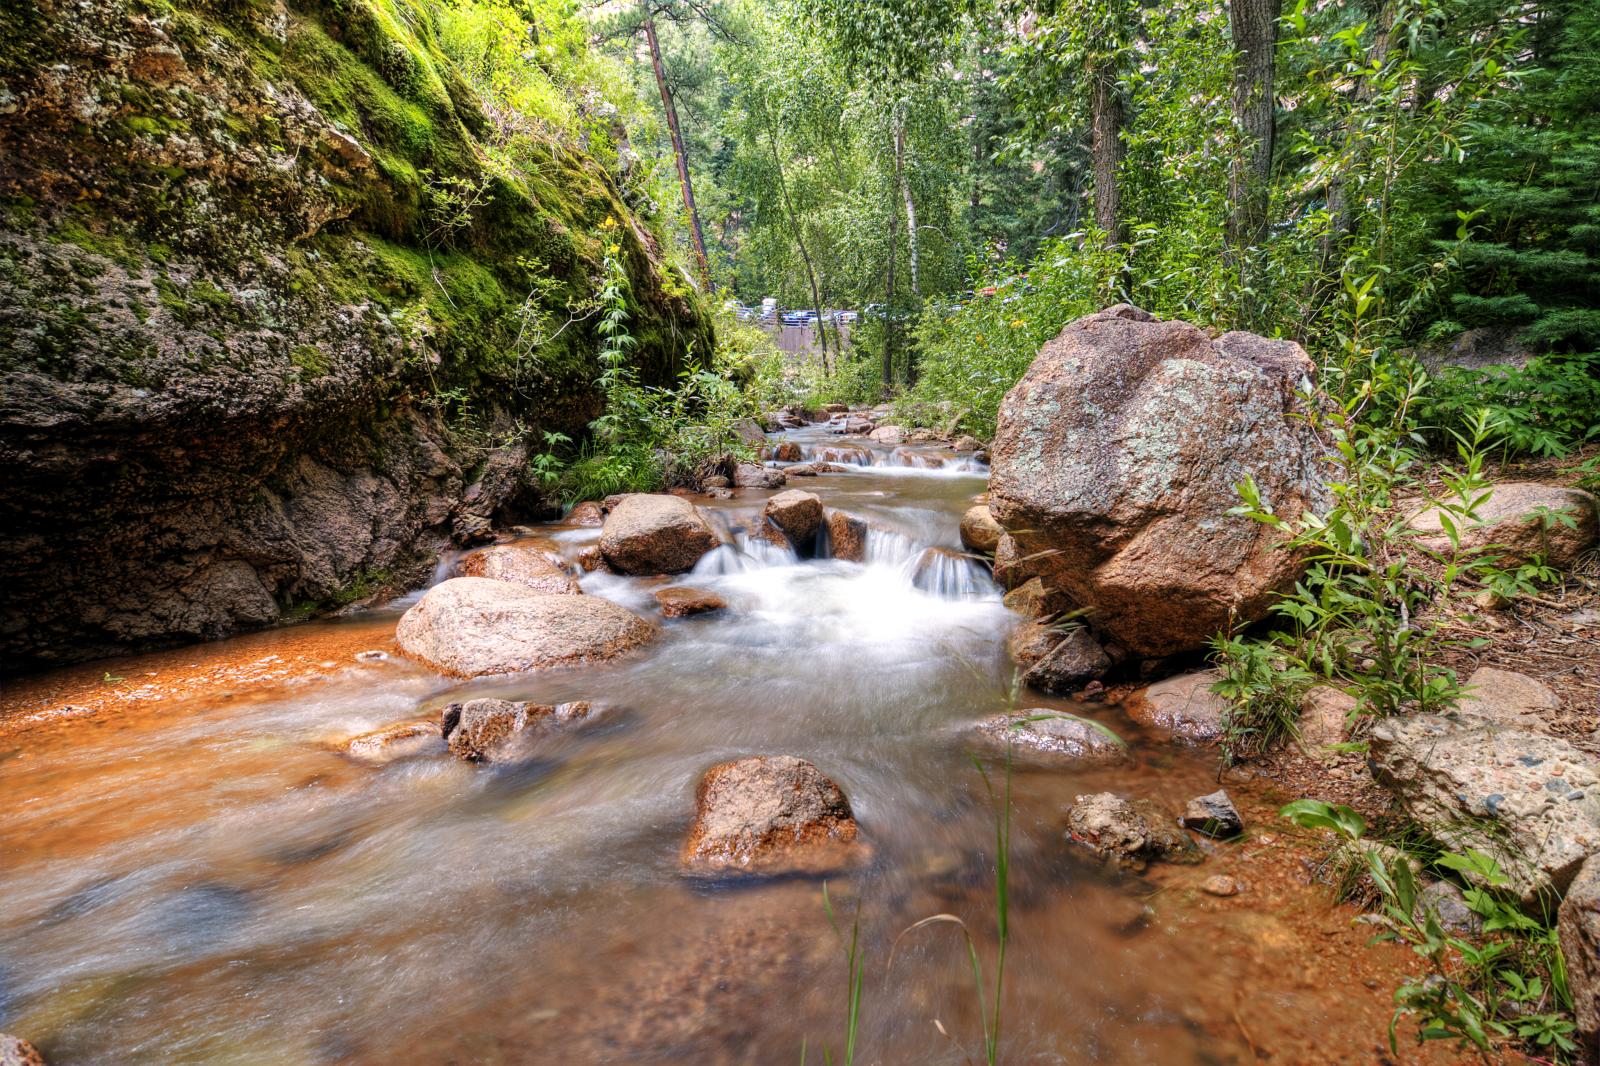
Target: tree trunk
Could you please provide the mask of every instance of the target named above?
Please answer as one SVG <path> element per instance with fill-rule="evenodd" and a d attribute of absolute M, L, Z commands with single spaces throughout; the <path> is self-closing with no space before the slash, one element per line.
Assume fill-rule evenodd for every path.
<path fill-rule="evenodd" d="M 1327 193 L 1327 204 L 1330 217 L 1328 234 L 1323 243 L 1323 267 L 1327 270 L 1342 256 L 1354 233 L 1355 221 L 1347 188 L 1347 175 L 1360 167 L 1366 158 L 1365 147 L 1358 142 L 1354 130 L 1346 129 L 1346 157 L 1329 182 Z M 1392 42 L 1393 29 L 1396 12 L 1394 0 L 1380 0 L 1375 15 L 1374 37 L 1369 50 L 1369 60 L 1380 70 L 1386 65 Z M 1357 83 L 1355 98 L 1358 105 L 1365 105 L 1374 97 L 1373 80 L 1380 75 L 1367 72 Z"/>
<path fill-rule="evenodd" d="M 817 335 L 825 373 L 830 373 L 830 367 L 826 333 L 821 319 L 822 311 L 819 288 L 814 267 L 803 237 L 803 231 L 789 193 L 779 148 L 778 131 L 770 111 L 763 108 L 766 121 L 777 179 L 793 233 L 805 268 L 817 318 Z"/>
<path fill-rule="evenodd" d="M 893 365 L 897 335 L 893 313 L 896 291 L 896 270 L 899 212 L 898 206 L 894 205 L 891 197 L 889 216 L 889 234 L 885 291 L 885 331 L 882 371 L 882 382 L 886 393 L 892 384 L 893 376 Z"/>
<path fill-rule="evenodd" d="M 895 128 L 895 159 L 897 180 L 904 203 L 907 227 L 910 285 L 914 303 L 920 304 L 920 273 L 919 238 L 915 206 L 905 166 L 905 137 L 904 120 L 900 119 Z"/>
<path fill-rule="evenodd" d="M 694 196 L 687 153 L 684 144 L 674 98 L 666 78 L 657 33 L 649 0 L 640 0 L 640 8 L 654 72 L 672 142 L 683 201 L 690 220 L 692 239 L 702 281 L 710 291 L 711 278 L 701 223 Z"/>
<path fill-rule="evenodd" d="M 1275 137 L 1274 57 L 1282 0 L 1231 0 L 1229 7 L 1230 28 L 1236 53 L 1232 104 L 1235 122 L 1245 142 L 1230 166 L 1229 186 L 1230 212 L 1228 235 L 1230 245 L 1237 249 L 1259 242 L 1267 222 L 1268 193 Z"/>
<path fill-rule="evenodd" d="M 1108 244 L 1115 246 L 1123 243 L 1118 174 L 1125 150 L 1121 135 L 1124 124 L 1124 112 L 1118 88 L 1114 60 L 1109 56 L 1098 56 L 1091 62 L 1089 73 L 1091 84 L 1091 153 L 1095 217 L 1096 224 L 1105 233 Z"/>

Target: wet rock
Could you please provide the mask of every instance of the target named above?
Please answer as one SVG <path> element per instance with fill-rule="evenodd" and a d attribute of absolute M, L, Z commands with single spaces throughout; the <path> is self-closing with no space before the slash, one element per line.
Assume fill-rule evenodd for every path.
<path fill-rule="evenodd" d="M 513 545 L 495 545 L 472 552 L 460 562 L 459 571 L 461 575 L 509 582 L 541 593 L 572 595 L 582 594 L 582 589 L 564 564 L 540 549 Z"/>
<path fill-rule="evenodd" d="M 620 572 L 630 574 L 680 573 L 691 569 L 702 556 L 717 547 L 719 540 L 711 525 L 693 504 L 683 498 L 667 495 L 635 494 L 622 499 L 609 512 L 598 544 L 607 561 Z"/>
<path fill-rule="evenodd" d="M 866 543 L 869 526 L 866 520 L 840 510 L 831 510 L 827 512 L 824 528 L 828 537 L 829 554 L 831 558 L 856 562 L 865 561 Z"/>
<path fill-rule="evenodd" d="M 656 627 L 623 607 L 599 597 L 542 594 L 505 582 L 469 577 L 453 578 L 433 587 L 400 619 L 395 640 L 405 654 L 446 674 L 467 677 L 541 669 L 611 659 L 655 637 Z"/>
<path fill-rule="evenodd" d="M 708 590 L 686 587 L 672 587 L 656 590 L 653 595 L 663 616 L 670 618 L 677 618 L 723 610 L 728 606 L 724 597 Z"/>
<path fill-rule="evenodd" d="M 782 441 L 775 444 L 772 449 L 772 456 L 775 460 L 783 462 L 799 462 L 803 457 L 801 446 L 795 441 Z"/>
<path fill-rule="evenodd" d="M 942 439 L 939 431 L 925 427 L 918 427 L 912 429 L 905 434 L 905 439 L 907 443 L 915 444 L 936 442 Z"/>
<path fill-rule="evenodd" d="M 1431 912 L 1445 931 L 1460 936 L 1476 936 L 1481 932 L 1482 920 L 1468 907 L 1463 891 L 1456 885 L 1447 881 L 1435 881 L 1422 888 L 1418 895 L 1415 917 L 1420 921 L 1427 912 Z"/>
<path fill-rule="evenodd" d="M 1457 703 L 1458 713 L 1487 719 L 1501 725 L 1536 730 L 1547 729 L 1551 720 L 1561 709 L 1561 700 L 1550 688 L 1534 678 L 1520 673 L 1481 666 L 1466 681 L 1466 691 Z"/>
<path fill-rule="evenodd" d="M 1222 733 L 1229 704 L 1224 698 L 1211 692 L 1210 687 L 1218 678 L 1210 670 L 1174 676 L 1152 685 L 1130 697 L 1125 707 L 1130 717 L 1145 726 L 1166 731 L 1180 739 L 1195 743 L 1206 743 L 1216 740 Z"/>
<path fill-rule="evenodd" d="M 1600 500 L 1583 490 L 1530 482 L 1506 482 L 1491 486 L 1489 499 L 1476 508 L 1476 520 L 1459 531 L 1462 549 L 1473 552 L 1487 550 L 1498 557 L 1500 567 L 1516 567 L 1540 556 L 1550 566 L 1567 570 L 1600 539 Z M 1445 553 L 1451 548 L 1442 530 L 1440 510 L 1429 508 L 1412 518 L 1411 527 L 1423 534 L 1423 544 Z M 1571 527 L 1553 515 L 1563 515 L 1572 522 Z M 1545 518 L 1544 510 L 1553 514 Z"/>
<path fill-rule="evenodd" d="M 827 462 L 813 461 L 786 467 L 784 471 L 786 475 L 806 477 L 832 473 L 844 473 L 846 468 Z"/>
<path fill-rule="evenodd" d="M 1566 961 L 1569 985 L 1574 1005 L 1574 1018 L 1583 1061 L 1591 1063 L 1600 1062 L 1600 855 L 1593 855 L 1584 864 L 1569 887 L 1558 914 L 1558 933 L 1563 957 Z"/>
<path fill-rule="evenodd" d="M 450 753 L 463 760 L 481 763 L 499 763 L 519 761 L 529 756 L 537 737 L 590 717 L 595 710 L 587 700 L 549 705 L 484 698 L 449 705 L 443 710 L 438 730 L 443 734 Z"/>
<path fill-rule="evenodd" d="M 581 550 L 577 556 L 577 561 L 581 569 L 585 572 L 615 573 L 615 571 L 606 560 L 603 553 L 598 545 L 592 545 Z"/>
<path fill-rule="evenodd" d="M 718 474 L 714 474 L 701 479 L 700 487 L 703 492 L 713 493 L 718 489 L 725 489 L 731 487 L 732 483 L 728 477 Z"/>
<path fill-rule="evenodd" d="M 882 425 L 870 431 L 870 439 L 876 442 L 891 445 L 900 445 L 906 437 L 902 427 L 895 425 Z"/>
<path fill-rule="evenodd" d="M 993 573 L 996 581 L 1004 588 L 1013 589 L 1040 575 L 1039 559 L 1022 555 L 1015 538 L 1003 533 L 998 539 L 994 550 Z"/>
<path fill-rule="evenodd" d="M 797 489 L 781 491 L 766 502 L 764 516 L 784 533 L 797 548 L 811 546 L 824 520 L 824 508 L 820 498 L 812 493 Z"/>
<path fill-rule="evenodd" d="M 857 416 L 846 416 L 832 431 L 847 435 L 869 435 L 875 431 L 876 425 L 872 420 Z"/>
<path fill-rule="evenodd" d="M 631 493 L 616 493 L 604 497 L 600 504 L 603 514 L 609 515 L 621 502 L 631 496 L 637 494 Z"/>
<path fill-rule="evenodd" d="M 761 426 L 754 419 L 744 418 L 735 423 L 733 427 L 735 435 L 742 444 L 752 447 L 758 447 L 766 443 L 765 433 Z"/>
<path fill-rule="evenodd" d="M 962 544 L 970 550 L 988 554 L 995 554 L 1004 531 L 994 518 L 986 505 L 978 504 L 970 508 L 964 513 L 960 523 L 960 536 Z"/>
<path fill-rule="evenodd" d="M 839 403 L 827 403 L 822 405 L 818 410 L 827 415 L 846 414 L 850 410 L 847 404 Z"/>
<path fill-rule="evenodd" d="M 1189 800 L 1180 822 L 1185 827 L 1215 838 L 1228 839 L 1240 835 L 1243 831 L 1242 819 L 1235 805 L 1224 789 Z"/>
<path fill-rule="evenodd" d="M 906 467 L 920 469 L 936 469 L 944 467 L 945 463 L 944 458 L 915 451 L 904 447 L 896 448 L 890 455 L 895 464 Z"/>
<path fill-rule="evenodd" d="M 45 1060 L 35 1047 L 27 1041 L 11 1035 L 0 1033 L 0 1066 L 45 1066 Z"/>
<path fill-rule="evenodd" d="M 1100 679 L 1111 667 L 1111 660 L 1101 645 L 1087 629 L 1079 626 L 1062 633 L 1052 648 L 1029 667 L 1023 675 L 1024 683 L 1037 690 L 1053 694 L 1066 694 L 1079 690 L 1089 682 Z"/>
<path fill-rule="evenodd" d="M 954 441 L 952 447 L 956 452 L 975 452 L 983 449 L 983 443 L 977 438 L 970 435 L 960 435 Z"/>
<path fill-rule="evenodd" d="M 351 759 L 371 765 L 382 765 L 408 758 L 441 753 L 445 746 L 439 723 L 431 719 L 399 723 L 354 737 L 345 743 L 344 752 Z"/>
<path fill-rule="evenodd" d="M 1049 764 L 1112 764 L 1126 761 L 1129 756 L 1126 746 L 1109 730 L 1085 719 L 1044 708 L 1032 708 L 988 717 L 979 721 L 971 728 L 985 747 L 1004 752 L 1009 744 L 1014 757 Z"/>
<path fill-rule="evenodd" d="M 735 467 L 733 475 L 733 484 L 738 487 L 747 488 L 776 488 L 782 486 L 787 480 L 783 471 L 752 463 L 740 463 Z"/>
<path fill-rule="evenodd" d="M 1004 596 L 1004 603 L 1007 608 L 1031 621 L 1046 621 L 1071 607 L 1070 601 L 1060 594 L 1046 588 L 1040 579 L 1033 578 L 1019 585 Z"/>
<path fill-rule="evenodd" d="M 1213 896 L 1225 898 L 1237 895 L 1241 890 L 1241 886 L 1234 878 L 1224 875 L 1213 875 L 1202 881 L 1199 887 L 1201 891 Z"/>
<path fill-rule="evenodd" d="M 605 513 L 598 501 L 585 501 L 575 505 L 565 518 L 565 522 L 569 525 L 583 527 L 600 527 L 604 525 Z"/>
<path fill-rule="evenodd" d="M 1196 862 L 1201 858 L 1191 839 L 1180 830 L 1175 820 L 1151 801 L 1105 792 L 1079 796 L 1067 812 L 1067 836 L 1070 841 L 1083 846 L 1105 859 L 1136 870 L 1153 861 Z"/>
<path fill-rule="evenodd" d="M 1279 534 L 1248 519 L 1227 514 L 1238 502 L 1236 485 L 1251 476 L 1276 514 L 1289 521 L 1326 503 L 1325 446 L 1305 418 L 1298 392 L 1313 380 L 1316 366 L 1297 344 L 1233 331 L 1215 339 L 1189 323 L 1158 320 L 1134 307 L 1120 305 L 1075 321 L 1049 342 L 1003 402 L 992 447 L 991 510 L 1025 556 L 1039 555 L 1040 576 L 1093 612 L 1093 626 L 1140 656 L 1162 656 L 1203 647 L 1219 630 L 1261 617 L 1304 570 L 1304 558 L 1278 550 Z"/>
<path fill-rule="evenodd" d="M 1504 727 L 1471 715 L 1423 715 L 1380 720 L 1372 729 L 1368 747 L 1374 777 L 1394 795 L 1402 809 L 1444 846 L 1459 852 L 1472 847 L 1496 858 L 1525 907 L 1556 899 L 1577 874 L 1586 857 L 1600 850 L 1600 762 L 1564 740 L 1533 732 Z"/>
<path fill-rule="evenodd" d="M 1345 742 L 1351 717 L 1358 704 L 1356 698 L 1331 685 L 1319 684 L 1310 688 L 1302 698 L 1297 728 L 1300 747 L 1309 756 L 1326 761 L 1334 756 L 1329 747 Z"/>
<path fill-rule="evenodd" d="M 816 447 L 813 452 L 813 459 L 819 462 L 833 464 L 843 464 L 847 466 L 872 466 L 872 453 L 867 449 L 859 445 L 849 444 Z"/>
<path fill-rule="evenodd" d="M 843 792 L 811 763 L 790 755 L 749 757 L 716 765 L 705 773 L 696 792 L 696 818 L 682 849 L 682 861 L 691 872 L 706 874 L 822 874 L 841 867 L 857 856 L 857 825 Z"/>

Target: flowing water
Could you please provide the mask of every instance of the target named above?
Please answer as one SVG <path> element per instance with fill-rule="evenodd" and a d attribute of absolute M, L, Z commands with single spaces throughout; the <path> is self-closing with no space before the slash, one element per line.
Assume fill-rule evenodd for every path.
<path fill-rule="evenodd" d="M 982 466 L 933 447 L 840 443 L 816 428 L 792 433 L 808 456 L 850 464 L 849 470 L 791 482 L 874 522 L 867 563 L 805 559 L 744 534 L 770 492 L 705 503 L 729 541 L 675 583 L 716 590 L 731 609 L 671 623 L 641 655 L 610 665 L 507 679 L 454 683 L 392 654 L 392 627 L 408 600 L 363 615 L 92 667 L 126 686 L 161 664 L 249 661 L 261 677 L 173 689 L 147 688 L 115 713 L 50 718 L 0 735 L 0 1029 L 30 1036 L 58 1063 L 763 1063 L 840 1058 L 846 1030 L 847 961 L 815 880 L 713 883 L 685 879 L 677 861 L 698 778 L 710 764 L 751 753 L 791 753 L 811 760 L 846 791 L 871 859 L 827 886 L 840 931 L 859 919 L 866 976 L 857 1062 L 954 1064 L 981 1060 L 981 1021 L 965 943 L 953 922 L 901 934 L 919 919 L 948 912 L 966 921 L 992 983 L 995 941 L 995 790 L 1006 788 L 1003 760 L 974 762 L 966 726 L 1007 706 L 1012 671 L 1003 644 L 1014 621 L 982 567 L 959 555 L 958 518 L 985 486 Z M 1093 715 L 1130 741 L 1135 761 L 1112 770 L 1017 768 L 1002 1059 L 1013 1063 L 1218 1063 L 1251 1061 L 1273 1046 L 1280 1061 L 1371 1061 L 1387 1015 L 1348 925 L 1300 876 L 1298 853 L 1270 835 L 1222 848 L 1207 864 L 1118 879 L 1076 858 L 1061 839 L 1061 808 L 1077 793 L 1116 787 L 1172 805 L 1215 788 L 1215 758 L 1142 735 L 1115 709 L 1027 697 L 1031 704 Z M 487 694 L 549 702 L 582 697 L 606 708 L 595 726 L 553 739 L 526 765 L 478 768 L 441 754 L 370 767 L 340 753 L 345 738 Z M 1196 892 L 1200 877 L 1262 854 L 1251 892 L 1225 901 Z M 589 574 L 584 588 L 651 614 L 656 580 Z M 1252 821 L 1269 822 L 1270 799 L 1249 785 L 1234 791 Z M 575 556 L 599 530 L 539 530 Z M 272 668 L 308 645 L 316 668 Z M 1347 983 L 1372 1004 L 1359 1010 L 1338 988 Z"/>

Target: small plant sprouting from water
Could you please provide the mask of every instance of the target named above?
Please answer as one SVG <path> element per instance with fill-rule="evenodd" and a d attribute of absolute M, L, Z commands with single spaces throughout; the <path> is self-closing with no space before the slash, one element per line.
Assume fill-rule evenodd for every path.
<path fill-rule="evenodd" d="M 843 1056 L 840 1062 L 841 1066 L 852 1066 L 860 1027 L 862 999 L 865 980 L 865 957 L 860 942 L 860 904 L 858 900 L 847 939 L 836 918 L 826 881 L 822 888 L 823 905 L 830 924 L 844 947 L 848 970 L 848 1004 Z M 823 1048 L 823 1058 L 826 1066 L 834 1066 L 831 1050 Z M 801 1066 L 807 1063 L 807 1045 L 802 1041 Z"/>

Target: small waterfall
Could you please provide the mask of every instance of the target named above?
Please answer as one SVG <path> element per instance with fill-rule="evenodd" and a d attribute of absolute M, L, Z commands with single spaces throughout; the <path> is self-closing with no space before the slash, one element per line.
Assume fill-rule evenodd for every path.
<path fill-rule="evenodd" d="M 967 474 L 987 474 L 987 466 L 968 455 L 943 454 L 902 446 L 887 451 L 862 444 L 843 443 L 839 444 L 805 444 L 799 449 L 804 462 L 821 462 L 874 469 L 937 470 L 943 472 Z"/>
<path fill-rule="evenodd" d="M 931 547 L 924 550 L 903 568 L 914 586 L 920 590 L 943 599 L 954 600 L 987 600 L 999 598 L 1000 591 L 983 562 L 974 556 L 945 548 Z"/>
<path fill-rule="evenodd" d="M 775 538 L 753 535 L 742 528 L 724 532 L 724 542 L 701 558 L 692 569 L 691 576 L 708 577 L 743 573 L 774 567 L 792 565 L 799 561 L 796 553 L 787 543 L 779 544 Z"/>

